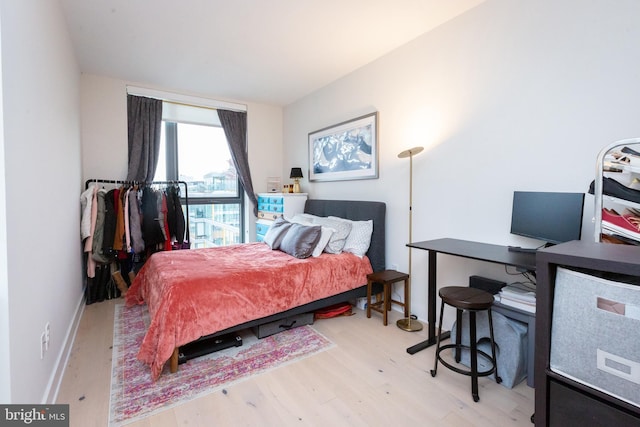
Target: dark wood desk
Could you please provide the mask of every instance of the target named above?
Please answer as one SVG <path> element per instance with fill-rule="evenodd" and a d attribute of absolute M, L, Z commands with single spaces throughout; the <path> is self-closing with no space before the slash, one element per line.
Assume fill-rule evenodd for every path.
<path fill-rule="evenodd" d="M 417 242 L 406 244 L 409 248 L 428 250 L 428 293 L 427 297 L 428 309 L 428 339 L 408 348 L 407 352 L 412 354 L 436 344 L 436 303 L 437 297 L 436 293 L 437 285 L 436 281 L 437 261 L 437 254 L 440 253 L 511 266 L 535 272 L 536 268 L 536 253 L 515 252 L 509 251 L 507 246 L 498 245 L 448 238 L 427 241 Z M 449 338 L 449 332 L 442 333 L 442 339 Z"/>

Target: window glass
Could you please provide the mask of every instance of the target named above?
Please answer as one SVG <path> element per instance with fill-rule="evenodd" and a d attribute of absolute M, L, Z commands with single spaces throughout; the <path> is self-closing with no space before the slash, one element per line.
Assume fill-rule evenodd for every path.
<path fill-rule="evenodd" d="M 185 181 L 189 184 L 189 197 L 238 197 L 238 179 L 224 131 L 220 127 L 206 126 L 178 123 L 177 128 L 178 150 L 177 154 L 179 179 Z"/>
<path fill-rule="evenodd" d="M 192 249 L 227 245 L 244 242 L 243 227 L 244 221 L 242 216 L 244 199 L 242 190 L 223 129 L 219 126 L 176 122 L 165 120 L 162 127 L 159 158 L 154 181 L 177 180 L 186 182 L 188 195 L 189 232 Z M 187 206 L 183 204 L 183 211 L 187 214 Z"/>

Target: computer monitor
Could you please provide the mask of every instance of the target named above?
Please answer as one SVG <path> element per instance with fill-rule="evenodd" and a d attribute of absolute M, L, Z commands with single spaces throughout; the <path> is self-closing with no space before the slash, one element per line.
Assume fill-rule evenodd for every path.
<path fill-rule="evenodd" d="M 548 192 L 514 191 L 511 224 L 511 233 L 543 241 L 548 244 L 556 244 L 580 239 L 582 226 L 583 215 L 584 193 Z"/>

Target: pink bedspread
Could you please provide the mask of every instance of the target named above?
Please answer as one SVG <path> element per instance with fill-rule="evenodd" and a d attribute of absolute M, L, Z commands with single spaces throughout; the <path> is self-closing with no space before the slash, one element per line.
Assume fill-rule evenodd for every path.
<path fill-rule="evenodd" d="M 126 305 L 147 303 L 151 318 L 151 322 L 138 354 L 138 359 L 149 365 L 154 378 L 159 377 L 165 363 L 170 357 L 175 348 L 205 336 L 242 323 L 285 311 L 294 307 L 362 286 L 367 282 L 366 275 L 372 272 L 371 264 L 366 257 L 362 259 L 348 252 L 339 255 L 323 254 L 318 257 L 301 260 L 277 250 L 271 250 L 265 243 L 249 243 L 216 248 L 160 252 L 152 255 L 139 272 L 126 295 Z"/>

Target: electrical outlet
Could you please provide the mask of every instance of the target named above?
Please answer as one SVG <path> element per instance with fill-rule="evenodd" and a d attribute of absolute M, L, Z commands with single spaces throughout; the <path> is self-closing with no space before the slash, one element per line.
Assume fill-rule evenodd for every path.
<path fill-rule="evenodd" d="M 50 337 L 50 324 L 48 321 L 45 326 L 45 350 L 47 350 L 49 349 Z"/>
<path fill-rule="evenodd" d="M 390 264 L 390 269 L 392 270 L 396 270 L 397 272 L 398 268 L 398 265 L 396 264 Z"/>
<path fill-rule="evenodd" d="M 45 325 L 44 331 L 41 333 L 40 342 L 40 358 L 44 360 L 44 355 L 47 350 L 49 349 L 50 335 L 50 324 L 48 321 Z"/>
<path fill-rule="evenodd" d="M 40 340 L 40 359 L 42 360 L 44 357 L 45 350 L 46 344 L 46 335 L 44 331 L 41 335 Z"/>

